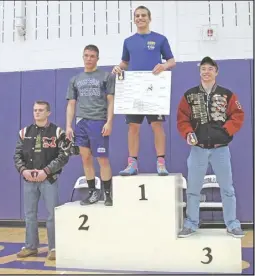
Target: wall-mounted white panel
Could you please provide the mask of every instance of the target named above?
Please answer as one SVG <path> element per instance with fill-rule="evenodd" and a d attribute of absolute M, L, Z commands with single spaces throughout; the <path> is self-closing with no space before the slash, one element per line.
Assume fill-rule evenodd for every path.
<path fill-rule="evenodd" d="M 70 13 L 70 5 L 71 1 L 61 1 L 60 10 L 60 38 L 63 39 L 69 39 L 71 36 L 71 30 Z"/>
<path fill-rule="evenodd" d="M 237 3 L 234 1 L 223 1 L 223 5 L 224 23 L 224 28 L 232 29 L 233 30 L 236 25 L 237 22 L 235 4 Z"/>
<path fill-rule="evenodd" d="M 15 22 L 15 2 L 13 1 L 4 1 L 4 28 L 3 42 L 6 43 L 12 43 L 14 40 Z"/>
<path fill-rule="evenodd" d="M 48 22 L 48 2 L 46 1 L 37 1 L 37 40 L 44 40 L 48 39 L 48 32 L 47 34 L 48 28 L 47 29 Z"/>
<path fill-rule="evenodd" d="M 95 5 L 94 1 L 82 1 L 83 20 L 82 21 L 82 36 L 94 35 L 95 33 L 95 20 L 94 5 Z"/>
<path fill-rule="evenodd" d="M 32 41 L 37 40 L 37 1 L 26 1 L 26 41 Z"/>
<path fill-rule="evenodd" d="M 114 34 L 119 34 L 120 32 L 119 12 L 119 1 L 107 1 L 106 4 L 107 4 L 106 15 L 106 34 L 109 35 Z M 127 24 L 126 22 L 125 24 Z"/>
<path fill-rule="evenodd" d="M 5 1 L 0 1 L 0 43 L 4 43 L 4 11 Z"/>
<path fill-rule="evenodd" d="M 253 1 L 60 1 L 0 1 L 0 71 L 8 71 L 71 67 L 83 66 L 81 57 L 84 46 L 88 44 L 96 44 L 100 50 L 99 65 L 111 65 L 120 63 L 124 39 L 136 32 L 133 15 L 134 11 L 138 6 L 143 5 L 150 9 L 152 18 L 150 29 L 163 34 L 168 38 L 176 61 L 187 61 L 198 60 L 205 55 L 209 55 L 217 59 L 253 58 Z M 15 27 L 17 23 L 16 17 L 23 13 L 26 17 L 26 37 L 19 36 Z M 217 32 L 216 41 L 205 41 L 202 29 L 211 24 L 216 27 Z"/>
<path fill-rule="evenodd" d="M 60 35 L 60 2 L 58 1 L 48 1 L 48 39 L 52 41 L 58 39 Z"/>
<path fill-rule="evenodd" d="M 99 36 L 107 34 L 106 33 L 106 1 L 94 1 L 95 5 L 94 4 L 95 18 L 95 35 Z"/>
<path fill-rule="evenodd" d="M 212 24 L 216 24 L 222 26 L 223 13 L 222 12 L 222 1 L 210 1 L 210 23 Z"/>
<path fill-rule="evenodd" d="M 120 29 L 120 33 L 123 35 L 129 36 L 131 33 L 132 17 L 132 12 L 130 4 L 130 1 L 119 1 L 119 15 Z"/>
<path fill-rule="evenodd" d="M 82 5 L 82 1 L 72 1 L 71 4 L 71 9 L 72 27 L 72 37 L 74 38 L 78 38 L 82 36 L 82 22 L 83 18 Z"/>

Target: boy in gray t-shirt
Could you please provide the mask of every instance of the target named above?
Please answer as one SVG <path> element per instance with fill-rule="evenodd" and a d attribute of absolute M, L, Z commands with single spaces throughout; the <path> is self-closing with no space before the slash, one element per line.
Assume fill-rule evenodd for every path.
<path fill-rule="evenodd" d="M 89 196 L 85 200 L 81 201 L 82 205 L 92 204 L 98 201 L 100 196 L 95 188 L 95 172 L 93 164 L 93 157 L 96 157 L 100 166 L 100 173 L 106 195 L 105 206 L 112 206 L 112 200 L 110 191 L 112 180 L 112 173 L 108 157 L 109 155 L 109 135 L 111 134 L 113 117 L 113 109 L 115 85 L 115 76 L 111 73 L 102 71 L 97 68 L 97 64 L 99 53 L 98 48 L 94 45 L 89 45 L 85 47 L 83 55 L 85 70 L 78 75 L 73 77 L 70 81 L 66 97 L 68 101 L 66 119 L 66 135 L 71 140 L 75 135 L 75 145 L 79 147 L 87 182 L 89 187 Z M 72 122 L 75 115 L 76 121 L 75 131 L 72 130 Z"/>

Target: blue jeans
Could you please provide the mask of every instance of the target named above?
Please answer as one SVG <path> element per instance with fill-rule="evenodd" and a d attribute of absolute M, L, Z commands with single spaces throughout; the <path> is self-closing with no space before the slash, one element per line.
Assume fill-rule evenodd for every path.
<path fill-rule="evenodd" d="M 227 229 L 231 230 L 237 227 L 240 227 L 240 222 L 236 218 L 236 202 L 235 191 L 233 185 L 231 164 L 230 160 L 231 156 L 228 146 L 211 149 L 204 149 L 197 146 L 192 146 L 190 154 L 187 161 L 188 169 L 187 196 L 187 201 L 186 218 L 184 222 L 184 227 L 196 230 L 199 224 L 199 214 L 200 194 L 208 166 L 209 162 L 210 163 L 215 174 L 218 184 L 219 182 L 221 196 L 223 207 L 223 215 L 225 224 Z"/>
<path fill-rule="evenodd" d="M 55 247 L 55 219 L 54 210 L 58 205 L 58 183 L 57 181 L 52 184 L 46 180 L 40 183 L 38 182 L 30 182 L 24 181 L 24 206 L 26 229 L 26 236 L 25 247 L 31 249 L 37 249 L 39 245 L 38 224 L 37 218 L 38 208 L 38 204 L 41 194 L 45 204 L 47 210 L 49 214 L 46 222 L 48 239 L 49 250 L 54 249 Z"/>

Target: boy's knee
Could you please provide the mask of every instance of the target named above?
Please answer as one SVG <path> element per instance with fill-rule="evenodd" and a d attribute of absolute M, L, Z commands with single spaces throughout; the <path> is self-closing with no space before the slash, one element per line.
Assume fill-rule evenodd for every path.
<path fill-rule="evenodd" d="M 100 166 L 103 167 L 108 167 L 110 165 L 108 157 L 99 157 L 97 158 Z"/>

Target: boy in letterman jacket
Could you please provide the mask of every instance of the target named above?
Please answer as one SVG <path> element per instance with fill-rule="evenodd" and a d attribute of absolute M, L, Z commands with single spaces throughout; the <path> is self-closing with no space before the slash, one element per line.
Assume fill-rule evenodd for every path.
<path fill-rule="evenodd" d="M 230 158 L 230 153 L 228 144 L 232 141 L 234 134 L 239 131 L 242 126 L 244 119 L 244 112 L 235 94 L 228 89 L 217 85 L 216 80 L 218 73 L 218 66 L 216 62 L 209 57 L 205 57 L 200 64 L 200 69 L 201 83 L 199 86 L 189 89 L 182 98 L 179 104 L 177 114 L 177 127 L 181 135 L 191 147 L 191 151 L 187 161 L 188 169 L 187 202 L 186 217 L 183 228 L 179 234 L 179 237 L 187 237 L 195 233 L 199 224 L 199 214 L 200 194 L 209 162 L 215 174 L 220 187 L 223 207 L 224 222 L 227 228 L 227 233 L 238 238 L 245 236 L 240 226 L 240 222 L 236 217 L 236 200 L 235 191 L 233 185 L 232 172 Z"/>
<path fill-rule="evenodd" d="M 48 260 L 55 260 L 55 233 L 54 210 L 58 203 L 58 176 L 61 172 L 62 167 L 67 163 L 69 158 L 60 146 L 61 138 L 64 130 L 52 123 L 48 122 L 48 118 L 50 114 L 50 106 L 48 102 L 40 101 L 36 101 L 33 108 L 34 119 L 34 123 L 20 130 L 14 156 L 15 167 L 24 179 L 23 189 L 24 193 L 24 207 L 26 227 L 26 236 L 25 245 L 17 255 L 17 257 L 22 258 L 37 255 L 39 243 L 37 216 L 38 204 L 40 195 L 42 195 L 48 212 L 47 227 L 48 243 L 49 247 Z"/>

